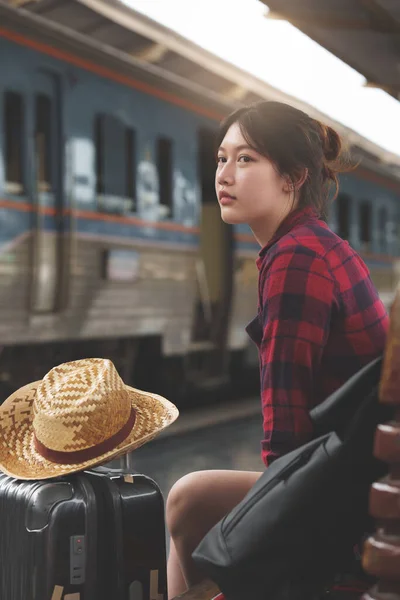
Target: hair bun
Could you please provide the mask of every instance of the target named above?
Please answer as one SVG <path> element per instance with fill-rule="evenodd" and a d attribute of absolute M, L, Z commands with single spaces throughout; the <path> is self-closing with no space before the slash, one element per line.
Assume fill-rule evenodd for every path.
<path fill-rule="evenodd" d="M 320 123 L 321 133 L 321 138 L 323 151 L 325 159 L 330 162 L 337 160 L 341 153 L 342 143 L 341 145 L 341 140 L 337 132 L 329 126 Z"/>

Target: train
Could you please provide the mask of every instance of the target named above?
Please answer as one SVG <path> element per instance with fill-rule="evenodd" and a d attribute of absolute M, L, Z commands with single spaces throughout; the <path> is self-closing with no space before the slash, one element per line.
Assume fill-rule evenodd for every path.
<path fill-rule="evenodd" d="M 67 28 L 57 27 L 45 18 L 0 1 L 0 317 L 0 383 L 3 396 L 27 382 L 40 378 L 56 364 L 88 356 L 111 357 L 126 382 L 166 394 L 171 388 L 185 398 L 184 390 L 212 388 L 239 380 L 243 369 L 256 363 L 255 351 L 244 329 L 257 309 L 257 245 L 247 225 L 227 226 L 221 221 L 214 189 L 214 136 L 221 118 L 240 104 L 240 99 L 223 99 L 201 86 L 137 60 L 128 61 L 126 55 Z M 361 165 L 340 178 L 340 192 L 329 213 L 328 224 L 362 255 L 382 296 L 389 302 L 399 277 L 400 168 L 375 154 L 360 140 L 353 150 Z M 287 95 L 274 91 L 274 99 L 288 100 Z M 268 85 L 258 97 L 271 98 Z"/>

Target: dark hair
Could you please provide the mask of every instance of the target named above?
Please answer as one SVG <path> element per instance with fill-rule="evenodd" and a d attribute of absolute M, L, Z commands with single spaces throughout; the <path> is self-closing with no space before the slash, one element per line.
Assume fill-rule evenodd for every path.
<path fill-rule="evenodd" d="M 299 207 L 312 206 L 321 217 L 326 217 L 329 201 L 337 197 L 339 187 L 337 173 L 352 169 L 347 153 L 342 152 L 342 142 L 337 132 L 330 127 L 311 117 L 302 111 L 283 103 L 272 101 L 261 101 L 246 107 L 237 109 L 221 123 L 217 138 L 218 148 L 232 124 L 238 123 L 242 134 L 249 146 L 273 162 L 280 174 L 287 177 L 295 187 L 307 169 L 307 177 L 300 189 Z M 330 192 L 333 184 L 335 192 L 332 198 Z"/>

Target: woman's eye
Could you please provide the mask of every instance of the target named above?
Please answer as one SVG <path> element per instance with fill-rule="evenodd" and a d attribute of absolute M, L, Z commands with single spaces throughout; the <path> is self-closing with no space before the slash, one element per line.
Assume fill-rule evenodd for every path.
<path fill-rule="evenodd" d="M 247 163 L 252 161 L 252 158 L 250 156 L 246 155 L 241 155 L 238 160 L 240 161 L 238 162 L 243 162 Z"/>
<path fill-rule="evenodd" d="M 217 162 L 218 164 L 221 163 L 226 162 L 226 158 L 222 156 L 218 156 L 217 158 Z"/>

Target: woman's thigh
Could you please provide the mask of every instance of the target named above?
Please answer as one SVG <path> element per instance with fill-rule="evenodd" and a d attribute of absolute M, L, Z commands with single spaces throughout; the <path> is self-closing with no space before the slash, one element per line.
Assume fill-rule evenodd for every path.
<path fill-rule="evenodd" d="M 188 525 L 187 520 L 193 521 L 193 529 L 203 532 L 208 530 L 239 503 L 263 473 L 250 471 L 207 470 L 190 473 L 179 480 L 172 488 L 167 503 L 167 518 L 172 526 L 176 523 L 176 519 L 186 521 L 185 525 Z"/>

